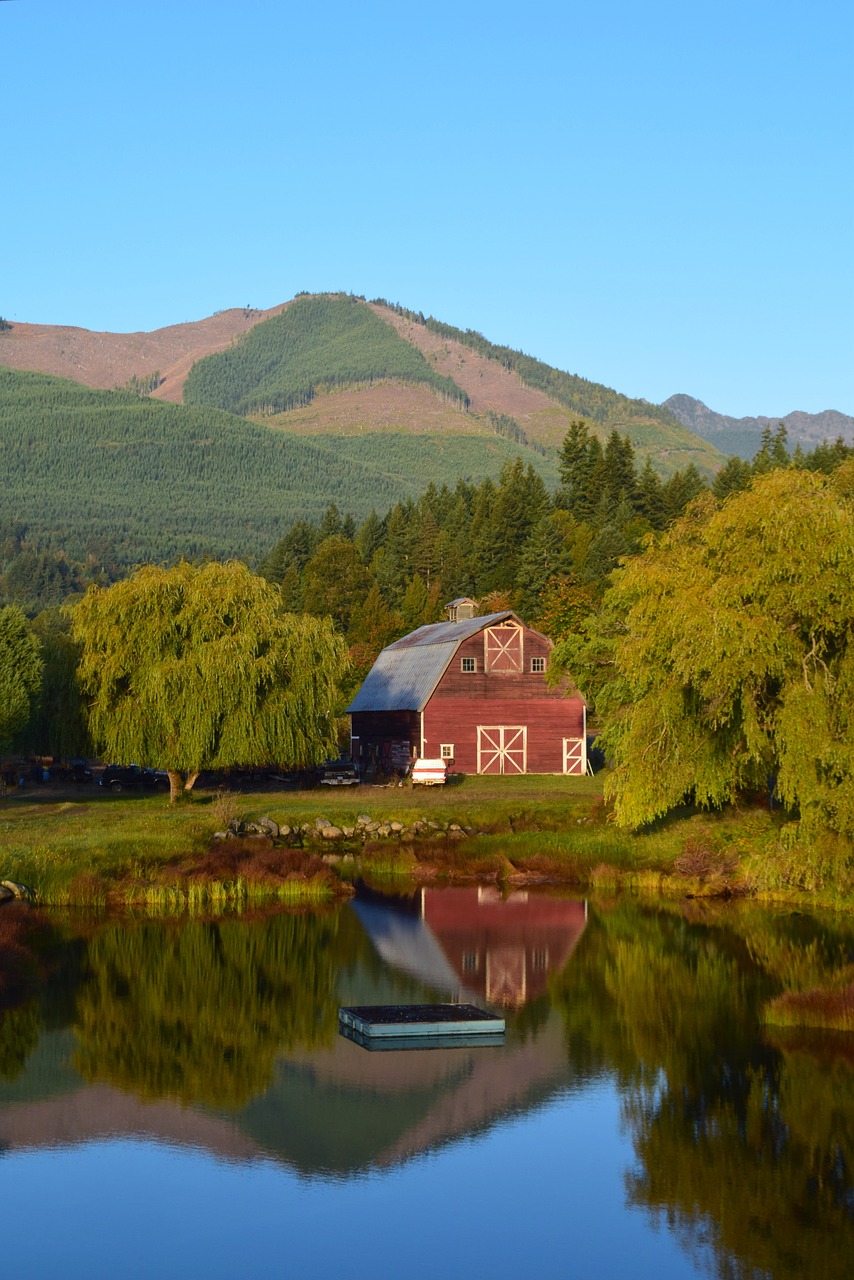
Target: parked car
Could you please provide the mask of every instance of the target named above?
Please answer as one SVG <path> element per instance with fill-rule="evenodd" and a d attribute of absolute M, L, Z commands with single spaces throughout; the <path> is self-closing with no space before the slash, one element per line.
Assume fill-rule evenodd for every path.
<path fill-rule="evenodd" d="M 140 768 L 136 765 L 123 766 L 111 764 L 104 769 L 98 784 L 115 792 L 127 790 L 152 790 L 169 786 L 168 776 L 165 771 Z"/>
<path fill-rule="evenodd" d="M 328 762 L 320 767 L 320 784 L 332 786 L 351 786 L 360 784 L 360 778 L 357 766 L 351 762 L 341 760 L 332 762 Z"/>

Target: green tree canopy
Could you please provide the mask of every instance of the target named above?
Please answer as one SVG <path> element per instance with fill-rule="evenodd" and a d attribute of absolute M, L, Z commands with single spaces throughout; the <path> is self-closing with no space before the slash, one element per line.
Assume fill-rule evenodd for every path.
<path fill-rule="evenodd" d="M 29 630 L 23 612 L 14 605 L 0 609 L 0 749 L 8 749 L 16 737 L 26 726 L 30 717 L 33 702 L 40 688 L 42 672 L 41 645 Z"/>
<path fill-rule="evenodd" d="M 79 682 L 89 701 L 89 728 L 94 741 L 112 759 L 168 769 L 173 801 L 183 788 L 190 789 L 200 769 L 269 763 L 304 765 L 322 760 L 335 746 L 333 714 L 338 682 L 347 663 L 344 645 L 328 621 L 285 613 L 278 590 L 239 563 L 209 563 L 199 568 L 183 562 L 170 569 L 144 566 L 130 578 L 107 589 L 91 588 L 72 613 L 72 634 L 81 647 Z"/>
<path fill-rule="evenodd" d="M 775 469 L 719 507 L 709 495 L 699 500 L 669 531 L 617 570 L 600 612 L 588 621 L 584 638 L 568 636 L 555 655 L 595 703 L 605 725 L 602 742 L 616 766 L 609 785 L 619 823 L 634 826 L 651 821 L 688 797 L 704 805 L 719 805 L 774 778 L 782 804 L 800 816 L 805 828 L 850 833 L 854 826 L 854 466 L 849 461 L 831 475 Z"/>

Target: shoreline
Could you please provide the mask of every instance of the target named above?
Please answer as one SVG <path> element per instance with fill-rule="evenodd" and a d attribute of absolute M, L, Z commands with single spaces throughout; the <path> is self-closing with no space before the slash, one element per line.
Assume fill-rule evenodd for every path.
<path fill-rule="evenodd" d="M 854 908 L 854 879 L 850 849 L 800 849 L 783 817 L 757 806 L 714 812 L 681 811 L 639 834 L 615 828 L 602 801 L 602 775 L 592 778 L 525 775 L 518 778 L 467 777 L 445 788 L 363 786 L 305 791 L 265 790 L 198 792 L 188 801 L 172 807 L 161 794 L 111 795 L 92 785 L 35 788 L 0 801 L 0 877 L 27 886 L 44 906 L 141 906 L 150 911 L 201 910 L 239 904 L 332 902 L 351 895 L 353 879 L 411 886 L 427 883 L 484 883 L 508 891 L 550 885 L 590 892 L 626 892 L 659 900 L 731 899 L 848 911 Z"/>

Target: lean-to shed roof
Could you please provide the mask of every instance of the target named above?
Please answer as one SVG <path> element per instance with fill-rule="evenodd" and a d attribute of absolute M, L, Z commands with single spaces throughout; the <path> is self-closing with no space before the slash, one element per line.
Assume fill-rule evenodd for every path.
<path fill-rule="evenodd" d="M 380 654 L 353 701 L 347 709 L 348 713 L 374 711 L 422 711 L 460 644 L 479 631 L 509 619 L 518 620 L 510 610 L 460 621 L 425 625 L 387 646 Z"/>

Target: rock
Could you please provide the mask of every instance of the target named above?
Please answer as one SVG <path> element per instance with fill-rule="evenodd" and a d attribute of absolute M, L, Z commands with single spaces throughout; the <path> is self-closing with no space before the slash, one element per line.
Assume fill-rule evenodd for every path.
<path fill-rule="evenodd" d="M 392 821 L 389 825 L 392 832 L 397 834 L 401 833 L 404 829 L 404 824 L 398 821 Z"/>
<path fill-rule="evenodd" d="M 282 824 L 279 829 L 279 836 L 286 837 L 292 834 L 292 828 L 286 824 Z"/>
<path fill-rule="evenodd" d="M 10 890 L 4 887 L 0 887 L 0 905 L 6 902 L 15 900 L 15 894 Z"/>
<path fill-rule="evenodd" d="M 272 838 L 278 837 L 280 833 L 279 825 L 268 817 L 264 816 L 258 820 L 258 827 L 264 831 Z"/>
<path fill-rule="evenodd" d="M 228 829 L 235 834 L 239 832 L 241 828 L 241 819 L 234 818 L 229 821 L 228 825 Z"/>
<path fill-rule="evenodd" d="M 370 821 L 367 825 L 366 830 L 371 833 L 379 831 L 381 826 L 380 822 L 374 821 Z"/>
<path fill-rule="evenodd" d="M 459 824 L 455 823 L 450 823 L 448 829 L 455 832 L 461 832 L 462 828 Z"/>
<path fill-rule="evenodd" d="M 320 829 L 320 834 L 324 839 L 335 840 L 342 838 L 343 834 L 342 829 L 330 824 Z"/>
<path fill-rule="evenodd" d="M 322 831 L 323 829 L 332 825 L 328 818 L 323 817 L 315 820 L 315 826 L 318 831 Z"/>
<path fill-rule="evenodd" d="M 349 839 L 353 837 L 355 833 L 355 828 L 351 826 L 344 826 L 342 829 L 345 838 Z"/>
<path fill-rule="evenodd" d="M 432 830 L 440 830 L 440 826 L 437 822 L 433 821 L 428 821 L 427 826 Z"/>
<path fill-rule="evenodd" d="M 380 825 L 377 829 L 376 834 L 382 837 L 388 837 L 391 833 L 391 828 L 387 825 Z"/>
<path fill-rule="evenodd" d="M 364 814 L 359 814 L 357 820 L 357 825 L 361 826 L 365 826 L 369 825 L 372 821 L 370 815 Z"/>
<path fill-rule="evenodd" d="M 218 831 L 213 834 L 213 840 L 224 840 L 228 838 L 231 833 L 227 831 Z"/>

